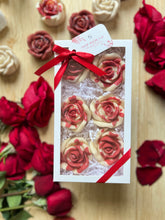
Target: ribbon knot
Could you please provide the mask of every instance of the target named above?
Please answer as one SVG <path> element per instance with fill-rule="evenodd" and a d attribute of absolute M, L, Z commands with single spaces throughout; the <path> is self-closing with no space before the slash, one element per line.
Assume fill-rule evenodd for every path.
<path fill-rule="evenodd" d="M 54 45 L 53 50 L 55 52 L 59 55 L 51 60 L 41 67 L 35 72 L 36 75 L 40 75 L 49 69 L 58 64 L 61 62 L 63 62 L 61 66 L 54 79 L 54 89 L 56 89 L 63 75 L 64 74 L 70 59 L 72 59 L 79 63 L 93 72 L 99 76 L 105 75 L 106 73 L 94 65 L 92 63 L 94 59 L 94 55 L 89 53 L 81 52 L 77 52 L 74 50 L 71 51 L 65 48 L 63 48 L 57 45 Z"/>

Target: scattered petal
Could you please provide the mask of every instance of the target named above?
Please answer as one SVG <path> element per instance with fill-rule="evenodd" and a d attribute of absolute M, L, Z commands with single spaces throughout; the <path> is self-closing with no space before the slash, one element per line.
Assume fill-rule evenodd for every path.
<path fill-rule="evenodd" d="M 137 167 L 136 172 L 137 178 L 140 184 L 143 185 L 152 185 L 162 174 L 162 169 L 158 167 Z"/>

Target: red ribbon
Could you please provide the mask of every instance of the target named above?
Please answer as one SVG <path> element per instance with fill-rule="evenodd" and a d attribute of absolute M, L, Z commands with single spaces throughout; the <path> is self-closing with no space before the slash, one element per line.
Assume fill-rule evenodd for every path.
<path fill-rule="evenodd" d="M 53 50 L 55 52 L 59 54 L 58 56 L 54 58 L 38 69 L 35 73 L 36 75 L 40 75 L 49 69 L 61 62 L 63 62 L 61 66 L 54 79 L 54 89 L 56 89 L 67 67 L 68 63 L 71 58 L 77 62 L 84 66 L 99 76 L 105 75 L 106 73 L 94 65 L 92 64 L 94 57 L 94 55 L 87 53 L 82 52 L 70 51 L 57 45 L 54 45 Z"/>
<path fill-rule="evenodd" d="M 99 183 L 105 183 L 118 169 L 126 163 L 131 156 L 131 149 L 130 149 L 114 164 L 98 181 L 96 182 Z"/>

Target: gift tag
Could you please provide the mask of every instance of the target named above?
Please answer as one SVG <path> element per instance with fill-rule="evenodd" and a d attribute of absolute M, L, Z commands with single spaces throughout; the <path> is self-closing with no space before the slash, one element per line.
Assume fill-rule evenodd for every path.
<path fill-rule="evenodd" d="M 100 24 L 83 33 L 79 35 L 72 39 L 72 42 L 70 47 L 68 48 L 71 50 L 75 49 L 73 50 L 84 52 L 91 53 L 94 55 L 96 55 L 109 48 L 113 46 L 113 42 L 107 30 L 104 25 Z"/>

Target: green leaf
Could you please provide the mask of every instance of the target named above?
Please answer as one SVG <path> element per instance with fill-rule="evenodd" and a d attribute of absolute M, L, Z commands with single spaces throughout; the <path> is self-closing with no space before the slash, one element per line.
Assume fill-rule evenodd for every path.
<path fill-rule="evenodd" d="M 3 202 L 4 198 L 0 198 L 0 210 L 3 206 Z"/>
<path fill-rule="evenodd" d="M 13 207 L 21 205 L 20 204 L 22 199 L 22 195 L 15 195 L 13 196 L 8 196 L 7 198 L 7 202 L 9 206 L 9 207 Z M 8 193 L 13 193 L 17 191 L 14 190 L 9 190 Z"/>
<path fill-rule="evenodd" d="M 34 202 L 32 203 L 40 207 L 46 206 L 47 203 L 45 198 L 39 198 L 39 199 L 35 201 L 31 201 Z"/>
<path fill-rule="evenodd" d="M 1 171 L 0 174 L 0 178 L 4 178 L 6 175 L 6 171 Z"/>
<path fill-rule="evenodd" d="M 4 186 L 6 181 L 5 177 L 1 177 L 3 178 L 0 178 L 0 188 L 1 190 Z"/>
<path fill-rule="evenodd" d="M 5 220 L 9 220 L 10 216 L 10 211 L 4 211 L 6 212 L 2 212 L 3 217 Z"/>
<path fill-rule="evenodd" d="M 10 220 L 26 220 L 31 217 L 32 217 L 27 211 L 23 210 L 22 210 L 14 216 L 9 219 Z"/>

